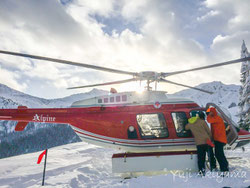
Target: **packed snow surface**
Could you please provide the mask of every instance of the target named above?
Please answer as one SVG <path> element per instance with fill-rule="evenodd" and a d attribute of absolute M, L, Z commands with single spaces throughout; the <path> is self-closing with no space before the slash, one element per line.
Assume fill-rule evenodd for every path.
<path fill-rule="evenodd" d="M 212 174 L 208 172 L 204 178 L 198 177 L 196 173 L 191 172 L 183 173 L 170 172 L 166 174 L 156 175 L 143 175 L 129 179 L 125 179 L 118 175 L 112 173 L 111 160 L 112 154 L 118 151 L 101 148 L 82 142 L 79 143 L 69 144 L 49 149 L 48 153 L 46 174 L 45 183 L 45 187 L 100 187 L 104 188 L 117 187 L 148 188 L 164 188 L 169 187 L 188 188 L 186 187 L 199 188 L 201 187 L 206 188 L 228 187 L 239 188 L 248 187 L 250 184 L 250 147 L 247 145 L 245 153 L 240 149 L 234 151 L 226 152 L 230 165 L 231 177 L 224 177 L 218 176 L 218 173 Z M 8 158 L 0 159 L 0 187 L 16 187 L 20 188 L 33 187 L 40 187 L 42 182 L 43 166 L 44 158 L 41 164 L 36 164 L 38 156 L 42 151 L 40 152 L 32 153 Z"/>

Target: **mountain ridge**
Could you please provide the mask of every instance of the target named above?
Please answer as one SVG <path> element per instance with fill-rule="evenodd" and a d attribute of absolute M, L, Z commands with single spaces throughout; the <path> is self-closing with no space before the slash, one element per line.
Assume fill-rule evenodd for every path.
<path fill-rule="evenodd" d="M 174 96 L 183 97 L 189 98 L 190 99 L 194 101 L 201 106 L 205 107 L 208 102 L 211 102 L 216 104 L 222 107 L 228 111 L 229 111 L 231 115 L 233 120 L 238 123 L 238 112 L 239 94 L 240 86 L 238 85 L 233 84 L 227 85 L 219 81 L 213 81 L 215 82 L 203 83 L 197 86 L 196 87 L 214 92 L 212 95 L 205 93 L 197 91 L 198 90 L 187 89 L 180 91 L 174 94 Z"/>
<path fill-rule="evenodd" d="M 24 93 L 11 88 L 5 85 L 0 83 L 0 107 L 5 108 L 12 107 L 16 106 L 13 103 L 21 105 L 26 106 L 30 108 L 49 108 L 53 107 L 53 108 L 57 107 L 61 108 L 62 107 L 68 107 L 74 102 L 78 100 L 80 100 L 88 98 L 95 96 L 103 95 L 108 93 L 108 91 L 96 89 L 95 88 L 88 92 L 75 94 L 61 98 L 50 99 L 46 99 L 34 96 L 27 94 Z M 2 102 L 5 100 L 9 100 L 13 101 L 12 105 L 8 106 L 5 102 L 5 105 L 1 105 L 1 100 Z"/>

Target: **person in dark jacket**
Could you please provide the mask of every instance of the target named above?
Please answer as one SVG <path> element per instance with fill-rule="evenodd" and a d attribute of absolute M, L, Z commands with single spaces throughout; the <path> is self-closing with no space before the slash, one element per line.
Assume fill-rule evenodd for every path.
<path fill-rule="evenodd" d="M 207 110 L 208 113 L 207 120 L 211 125 L 212 134 L 215 146 L 215 156 L 220 166 L 220 170 L 223 172 L 225 172 L 229 170 L 228 167 L 228 162 L 225 156 L 224 151 L 224 146 L 225 146 L 227 142 L 226 131 L 225 125 L 223 120 L 217 113 L 216 109 L 212 107 Z"/>
<path fill-rule="evenodd" d="M 205 175 L 205 159 L 208 148 L 207 140 L 209 139 L 210 140 L 212 136 L 210 131 L 205 121 L 199 118 L 198 113 L 194 111 L 190 113 L 192 117 L 187 121 L 190 122 L 186 125 L 185 129 L 187 130 L 191 130 L 192 133 L 194 137 L 197 149 L 198 163 L 199 173 L 202 173 L 200 174 Z"/>

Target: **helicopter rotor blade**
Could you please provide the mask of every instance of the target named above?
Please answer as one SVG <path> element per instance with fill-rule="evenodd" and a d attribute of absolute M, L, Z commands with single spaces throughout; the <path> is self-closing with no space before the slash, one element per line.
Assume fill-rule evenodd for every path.
<path fill-rule="evenodd" d="M 107 85 L 120 84 L 134 81 L 138 81 L 137 80 L 136 78 L 131 78 L 133 79 L 129 79 L 117 81 L 103 83 L 90 85 L 81 86 L 66 88 L 69 89 L 74 89 L 85 88 L 90 87 L 103 86 Z"/>
<path fill-rule="evenodd" d="M 186 85 L 178 83 L 172 81 L 166 80 L 162 78 L 158 80 L 161 82 L 164 82 L 172 84 L 181 86 L 196 90 L 210 94 L 212 94 L 214 93 L 206 90 L 204 90 L 199 88 Z"/>
<path fill-rule="evenodd" d="M 137 74 L 136 72 L 132 72 L 120 70 L 114 69 L 98 66 L 87 64 L 76 62 L 65 60 L 40 56 L 28 54 L 20 53 L 15 52 L 7 51 L 0 50 L 0 53 L 9 55 L 18 56 L 35 59 L 39 60 L 43 60 L 57 63 L 66 64 L 76 66 L 93 69 L 103 71 L 115 73 L 122 74 L 130 75 L 135 76 L 137 76 Z"/>
<path fill-rule="evenodd" d="M 244 58 L 228 61 L 220 63 L 210 65 L 206 66 L 199 67 L 191 69 L 183 70 L 184 71 L 179 71 L 169 72 L 161 73 L 161 76 L 165 77 L 175 75 L 184 73 L 194 71 L 206 69 L 211 68 L 222 66 L 228 65 L 230 64 L 241 63 L 239 62 L 249 61 L 250 59 L 250 57 L 245 57 L 247 58 Z"/>

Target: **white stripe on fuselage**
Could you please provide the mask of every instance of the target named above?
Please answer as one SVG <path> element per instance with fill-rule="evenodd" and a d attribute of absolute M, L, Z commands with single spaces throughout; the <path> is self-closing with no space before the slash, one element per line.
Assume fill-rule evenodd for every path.
<path fill-rule="evenodd" d="M 89 137 L 91 137 L 97 139 L 113 142 L 121 142 L 129 144 L 143 144 L 147 145 L 151 144 L 160 144 L 164 143 L 171 144 L 169 143 L 176 144 L 183 144 L 181 143 L 177 143 L 180 142 L 190 143 L 194 144 L 194 138 L 176 139 L 168 139 L 168 138 L 160 140 L 137 140 L 125 139 L 121 139 L 110 137 L 104 136 L 97 134 L 96 134 L 86 131 L 83 130 L 71 125 L 73 129 Z"/>

